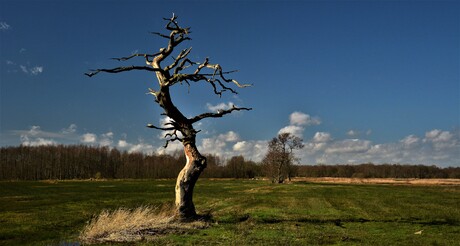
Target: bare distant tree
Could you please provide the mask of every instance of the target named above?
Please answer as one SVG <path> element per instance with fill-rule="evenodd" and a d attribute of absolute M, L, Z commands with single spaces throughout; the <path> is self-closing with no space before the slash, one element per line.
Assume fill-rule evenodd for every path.
<path fill-rule="evenodd" d="M 264 170 L 268 178 L 270 178 L 273 183 L 283 183 L 287 177 L 290 181 L 293 170 L 293 164 L 296 159 L 294 155 L 293 150 L 300 149 L 304 146 L 300 138 L 289 133 L 281 133 L 275 138 L 274 138 L 269 142 L 268 151 L 262 162 Z"/>
<path fill-rule="evenodd" d="M 148 124 L 147 127 L 166 131 L 165 137 L 166 141 L 165 148 L 171 141 L 179 141 L 183 144 L 186 160 L 185 166 L 178 175 L 175 189 L 176 197 L 175 201 L 177 217 L 182 220 L 192 220 L 196 218 L 196 212 L 192 197 L 195 184 L 207 164 L 206 158 L 200 154 L 196 146 L 196 135 L 198 131 L 194 129 L 193 124 L 207 118 L 218 118 L 236 111 L 245 110 L 251 110 L 251 108 L 233 106 L 228 109 L 222 109 L 215 112 L 208 112 L 188 118 L 173 103 L 170 92 L 172 86 L 184 83 L 191 87 L 191 82 L 203 82 L 209 84 L 216 95 L 220 96 L 225 92 L 237 94 L 235 87 L 243 88 L 251 85 L 241 84 L 237 81 L 226 76 L 234 71 L 225 72 L 219 64 L 212 64 L 207 57 L 201 62 L 192 61 L 188 57 L 191 51 L 191 47 L 182 50 L 173 56 L 175 49 L 184 41 L 190 40 L 190 28 L 182 28 L 177 21 L 177 16 L 173 15 L 170 19 L 164 18 L 167 23 L 165 28 L 170 34 L 164 34 L 156 32 L 151 33 L 167 40 L 167 46 L 159 49 L 156 53 L 135 54 L 125 57 L 112 59 L 123 61 L 139 57 L 145 59 L 146 66 L 122 66 L 114 68 L 93 70 L 85 75 L 91 77 L 101 72 L 112 73 L 117 73 L 135 70 L 140 70 L 155 73 L 158 83 L 158 89 L 149 89 L 149 93 L 155 97 L 155 101 L 164 111 L 163 115 L 169 117 L 171 121 L 162 126 Z M 163 64 L 169 56 L 173 61 L 166 65 Z"/>

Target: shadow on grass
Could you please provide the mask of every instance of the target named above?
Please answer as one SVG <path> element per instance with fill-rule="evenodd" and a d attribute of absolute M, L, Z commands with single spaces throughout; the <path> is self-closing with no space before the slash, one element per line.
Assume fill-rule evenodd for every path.
<path fill-rule="evenodd" d="M 222 221 L 218 221 L 219 223 L 228 224 L 234 224 L 248 221 L 252 221 L 256 223 L 265 224 L 292 223 L 324 224 L 333 224 L 340 227 L 344 227 L 344 223 L 398 223 L 440 226 L 441 225 L 456 226 L 460 226 L 460 221 L 453 219 L 451 219 L 423 220 L 419 218 L 407 218 L 380 220 L 361 218 L 332 219 L 303 218 L 293 219 L 287 219 L 272 217 L 251 216 L 250 214 L 244 214 L 236 216 L 232 216 L 232 218 L 226 218 Z"/>

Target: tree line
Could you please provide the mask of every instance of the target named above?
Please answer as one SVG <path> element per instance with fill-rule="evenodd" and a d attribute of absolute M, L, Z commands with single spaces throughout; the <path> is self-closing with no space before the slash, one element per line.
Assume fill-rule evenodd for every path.
<path fill-rule="evenodd" d="M 55 146 L 28 146 L 6 147 L 0 148 L 0 180 L 7 180 L 88 179 L 94 178 L 117 179 L 147 179 L 176 178 L 186 161 L 185 155 L 178 152 L 172 155 L 148 155 L 140 153 L 130 153 L 107 147 L 95 147 L 84 145 L 57 145 Z M 460 167 L 442 168 L 435 166 L 389 164 L 377 165 L 369 163 L 357 165 L 293 165 L 290 169 L 290 177 L 345 177 L 368 178 L 460 178 Z M 249 178 L 270 177 L 270 170 L 265 167 L 263 163 L 258 163 L 248 160 L 241 156 L 234 156 L 226 161 L 215 155 L 206 155 L 207 161 L 207 167 L 201 176 L 205 178 Z"/>
<path fill-rule="evenodd" d="M 172 155 L 148 155 L 140 153 L 130 153 L 107 147 L 96 147 L 84 145 L 73 145 L 67 146 L 63 145 L 49 146 L 26 146 L 22 145 L 17 147 L 0 147 L 0 180 L 13 180 L 82 179 L 100 178 L 113 179 L 146 179 L 175 178 L 186 162 L 185 154 L 178 152 Z M 260 174 L 260 167 L 254 162 L 245 160 L 242 156 L 233 157 L 227 161 L 226 166 L 219 156 L 211 155 L 206 155 L 207 161 L 207 167 L 202 175 L 211 178 L 253 178 Z"/>

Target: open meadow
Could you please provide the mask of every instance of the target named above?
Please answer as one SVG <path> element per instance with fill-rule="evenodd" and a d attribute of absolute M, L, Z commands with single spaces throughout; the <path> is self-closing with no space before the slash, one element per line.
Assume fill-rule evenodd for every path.
<path fill-rule="evenodd" d="M 203 179 L 198 181 L 195 191 L 195 204 L 199 213 L 210 213 L 212 217 L 211 225 L 205 229 L 185 231 L 178 233 L 150 237 L 134 245 L 333 245 L 460 245 L 460 188 L 459 184 L 449 185 L 418 185 L 319 183 L 299 181 L 288 184 L 275 185 L 263 180 L 217 180 Z M 174 180 L 112 180 L 108 181 L 82 181 L 0 182 L 0 245 L 80 245 L 79 234 L 90 219 L 104 210 L 112 210 L 122 207 L 130 209 L 145 206 L 161 207 L 172 204 L 174 197 Z"/>

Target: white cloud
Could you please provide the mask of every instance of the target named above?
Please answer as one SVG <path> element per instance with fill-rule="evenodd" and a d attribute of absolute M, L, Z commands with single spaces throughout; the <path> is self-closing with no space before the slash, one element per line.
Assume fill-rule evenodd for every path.
<path fill-rule="evenodd" d="M 119 140 L 117 146 L 120 148 L 126 148 L 130 146 L 130 144 L 128 144 L 126 140 Z"/>
<path fill-rule="evenodd" d="M 173 121 L 170 117 L 166 116 L 165 116 L 161 118 L 160 119 L 160 127 L 168 127 L 172 126 L 169 124 L 173 122 Z"/>
<path fill-rule="evenodd" d="M 81 136 L 81 142 L 84 143 L 95 143 L 97 139 L 97 138 L 96 134 L 90 133 L 86 133 Z"/>
<path fill-rule="evenodd" d="M 317 125 L 321 124 L 321 121 L 319 117 L 311 117 L 310 115 L 300 112 L 296 112 L 298 111 L 294 112 L 290 115 L 290 124 L 293 125 L 302 126 Z"/>
<path fill-rule="evenodd" d="M 238 134 L 232 131 L 231 131 L 224 134 L 220 134 L 216 136 L 202 139 L 198 147 L 201 153 L 206 154 L 213 154 L 218 156 L 224 159 L 228 159 L 234 156 L 242 155 L 247 159 L 257 161 L 261 161 L 266 152 L 268 144 L 268 141 L 241 140 Z"/>
<path fill-rule="evenodd" d="M 316 132 L 312 140 L 312 141 L 317 143 L 328 142 L 332 140 L 331 134 L 326 132 Z"/>
<path fill-rule="evenodd" d="M 311 117 L 310 115 L 300 112 L 296 111 L 296 112 L 291 113 L 289 117 L 290 123 L 291 124 L 282 128 L 278 131 L 278 134 L 285 133 L 289 133 L 300 138 L 303 138 L 303 133 L 305 129 L 306 126 L 317 125 L 321 124 L 321 121 L 319 117 Z"/>
<path fill-rule="evenodd" d="M 430 131 L 425 134 L 425 138 L 424 140 L 425 142 L 442 143 L 450 142 L 452 139 L 454 135 L 451 133 L 447 131 L 442 131 L 438 129 L 433 129 L 435 130 Z"/>
<path fill-rule="evenodd" d="M 325 151 L 327 153 L 357 153 L 364 152 L 370 149 L 371 147 L 371 142 L 367 140 L 353 139 L 347 139 L 345 140 L 337 141 L 331 144 Z"/>
<path fill-rule="evenodd" d="M 142 142 L 137 144 L 131 145 L 128 151 L 130 153 L 136 152 L 139 153 L 143 153 L 148 155 L 152 155 L 150 154 L 154 153 L 154 148 L 152 145 L 145 143 Z"/>
<path fill-rule="evenodd" d="M 304 127 L 299 126 L 295 125 L 288 125 L 290 126 L 283 127 L 283 128 L 279 130 L 278 134 L 285 133 L 289 133 L 300 138 L 302 138 L 303 137 Z"/>
<path fill-rule="evenodd" d="M 347 133 L 348 136 L 353 137 L 357 137 L 360 133 L 358 131 L 354 130 L 349 130 Z"/>
<path fill-rule="evenodd" d="M 216 112 L 220 110 L 226 110 L 230 109 L 234 106 L 235 106 L 233 102 L 229 102 L 227 103 L 220 103 L 216 105 L 213 105 L 209 103 L 206 104 L 207 109 L 211 111 Z"/>
<path fill-rule="evenodd" d="M 156 153 L 159 154 L 170 154 L 170 155 L 174 154 L 179 151 L 180 152 L 184 151 L 183 150 L 183 146 L 181 142 L 177 141 L 172 141 L 174 142 L 169 142 L 167 148 L 164 148 L 164 144 L 156 149 Z M 164 141 L 166 141 L 165 139 Z"/>
<path fill-rule="evenodd" d="M 244 141 L 240 141 L 236 143 L 233 146 L 233 151 L 242 152 L 248 149 L 249 145 L 248 142 Z"/>
<path fill-rule="evenodd" d="M 155 149 L 153 145 L 146 143 L 141 139 L 140 140 L 139 138 L 138 143 L 132 144 L 134 143 L 129 143 L 125 140 L 119 140 L 117 146 L 120 149 L 125 150 L 129 153 L 141 153 L 145 154 L 150 155 L 153 153 L 155 153 Z"/>
<path fill-rule="evenodd" d="M 19 65 L 20 68 L 22 72 L 26 74 L 37 75 L 43 72 L 45 67 L 41 66 L 28 67 L 24 65 Z"/>
<path fill-rule="evenodd" d="M 69 127 L 62 129 L 61 132 L 63 134 L 74 134 L 77 130 L 77 126 L 76 124 L 73 124 L 69 125 Z"/>
<path fill-rule="evenodd" d="M 316 134 L 312 139 L 305 144 L 304 152 L 301 152 L 302 163 L 306 164 L 325 163 L 330 164 L 343 163 L 363 163 L 370 162 L 378 164 L 385 163 L 420 164 L 447 166 L 460 166 L 460 136 L 459 132 L 443 131 L 437 129 L 426 132 L 424 139 L 415 135 L 409 135 L 398 141 L 383 144 L 373 143 L 369 140 L 359 139 L 331 140 L 327 142 L 318 142 L 323 138 Z"/>
<path fill-rule="evenodd" d="M 266 153 L 268 148 L 268 141 L 264 141 L 260 140 L 258 141 L 240 141 L 236 143 L 232 146 L 232 149 L 231 156 L 228 156 L 227 159 L 233 156 L 241 155 L 245 157 L 245 159 L 251 160 L 253 161 L 257 161 L 257 162 L 262 160 Z"/>
<path fill-rule="evenodd" d="M 227 142 L 235 142 L 239 140 L 240 138 L 238 134 L 232 131 L 229 131 L 229 132 L 222 134 L 221 133 L 218 137 L 219 139 L 224 141 Z"/>
<path fill-rule="evenodd" d="M 33 75 L 37 75 L 43 72 L 43 67 L 41 66 L 34 66 L 36 67 L 32 67 L 30 70 L 30 71 Z"/>
<path fill-rule="evenodd" d="M 40 126 L 32 126 L 30 130 L 29 129 L 29 134 L 34 136 L 38 135 L 41 131 Z"/>
<path fill-rule="evenodd" d="M 226 141 L 222 139 L 214 137 L 215 138 L 206 138 L 202 139 L 201 144 L 199 147 L 203 153 L 211 154 L 215 154 L 219 156 L 225 155 L 224 151 L 225 152 L 227 145 Z"/>
<path fill-rule="evenodd" d="M 108 132 L 106 133 L 101 135 L 100 139 L 98 143 L 101 146 L 111 146 L 113 142 L 113 134 L 114 136 L 113 132 Z"/>
<path fill-rule="evenodd" d="M 400 143 L 402 143 L 403 147 L 407 148 L 411 148 L 416 146 L 420 143 L 420 139 L 416 136 L 414 135 L 410 135 L 400 140 Z"/>
<path fill-rule="evenodd" d="M 442 131 L 438 129 L 434 129 L 426 133 L 423 142 L 427 145 L 427 149 L 431 149 L 437 154 L 432 158 L 443 159 L 448 158 L 449 154 L 453 152 L 457 154 L 458 161 L 460 165 L 460 132 L 455 133 L 447 131 Z"/>
<path fill-rule="evenodd" d="M 27 146 L 33 146 L 52 145 L 56 145 L 57 143 L 57 142 L 51 139 L 38 138 L 30 139 L 29 136 L 25 135 L 21 136 L 21 144 Z"/>
<path fill-rule="evenodd" d="M 11 29 L 11 26 L 10 25 L 3 21 L 1 22 L 0 23 L 0 30 L 5 31 Z"/>
<path fill-rule="evenodd" d="M 328 164 L 363 163 L 370 162 L 378 164 L 385 163 L 420 164 L 446 166 L 460 166 L 460 131 L 447 131 L 433 128 L 420 136 L 412 134 L 395 141 L 387 143 L 377 143 L 364 139 L 336 139 L 328 132 L 316 132 L 314 136 L 304 142 L 305 147 L 297 152 L 302 164 L 312 164 L 323 163 Z M 178 141 L 170 142 L 167 149 L 162 147 L 165 140 L 150 142 L 139 139 L 134 142 L 127 141 L 127 134 L 120 134 L 121 138 L 116 139 L 117 134 L 111 131 L 100 134 L 91 133 L 79 134 L 77 124 L 70 124 L 69 126 L 55 132 L 44 131 L 40 126 L 34 125 L 25 130 L 17 130 L 9 132 L 19 137 L 20 143 L 30 146 L 65 144 L 84 144 L 113 147 L 117 147 L 121 150 L 131 152 L 141 152 L 145 154 L 172 154 L 183 151 L 182 143 Z M 235 130 L 222 133 L 207 134 L 205 138 L 198 140 L 197 145 L 202 154 L 215 154 L 227 160 L 233 156 L 241 155 L 248 159 L 255 161 L 261 161 L 266 153 L 268 146 L 268 140 L 256 140 L 244 139 Z M 291 125 L 282 129 L 297 134 L 303 134 L 304 126 Z"/>
<path fill-rule="evenodd" d="M 31 146 L 49 145 L 53 145 L 56 144 L 56 141 L 52 139 L 49 139 L 49 135 L 50 136 L 55 134 L 50 134 L 46 132 L 42 131 L 40 126 L 31 126 L 29 130 L 27 131 L 17 131 L 15 132 L 20 133 L 20 140 L 22 145 Z"/>

